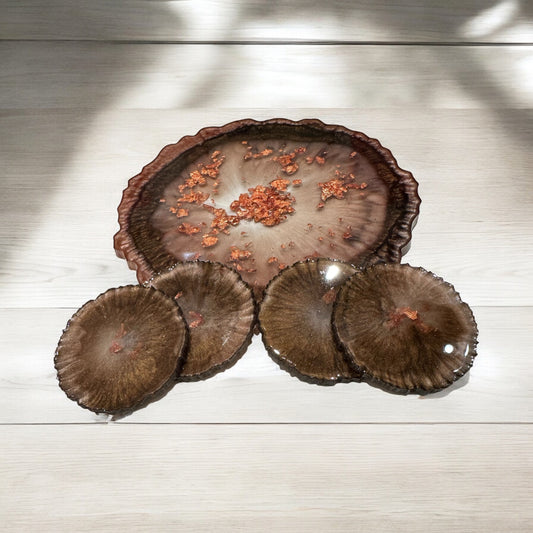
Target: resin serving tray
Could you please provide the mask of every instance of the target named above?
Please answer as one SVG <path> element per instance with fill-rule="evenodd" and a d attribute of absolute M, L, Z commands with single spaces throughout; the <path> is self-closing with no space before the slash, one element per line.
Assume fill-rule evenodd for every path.
<path fill-rule="evenodd" d="M 338 125 L 327 125 L 317 120 L 292 121 L 284 119 L 274 119 L 260 122 L 246 118 L 220 127 L 206 128 L 163 149 L 156 159 L 130 180 L 118 209 L 120 229 L 114 239 L 115 250 L 137 273 L 138 280 L 143 283 L 177 262 L 198 259 L 221 262 L 236 269 L 259 297 L 270 279 L 286 266 L 308 258 L 321 257 L 344 260 L 356 266 L 366 266 L 382 261 L 398 263 L 411 238 L 411 231 L 419 210 L 418 186 L 411 173 L 399 168 L 393 155 L 376 140 Z"/>

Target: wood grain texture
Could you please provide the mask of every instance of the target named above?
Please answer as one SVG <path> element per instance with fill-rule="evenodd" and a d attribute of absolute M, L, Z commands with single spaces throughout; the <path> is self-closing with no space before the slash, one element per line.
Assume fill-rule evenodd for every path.
<path fill-rule="evenodd" d="M 533 92 L 529 78 L 524 76 L 529 69 L 533 46 L 467 47 L 396 46 L 392 45 L 373 46 L 273 45 L 248 46 L 125 44 L 101 42 L 0 42 L 0 108 L 156 108 L 227 107 L 250 108 L 263 107 L 367 108 L 371 107 L 401 109 L 406 107 L 429 108 L 533 108 Z"/>
<path fill-rule="evenodd" d="M 0 307 L 76 307 L 109 287 L 135 282 L 134 273 L 113 253 L 112 236 L 118 230 L 116 209 L 128 179 L 154 158 L 163 146 L 208 125 L 218 125 L 247 116 L 261 119 L 281 115 L 295 119 L 317 117 L 329 123 L 340 123 L 379 138 L 396 156 L 401 166 L 412 171 L 420 184 L 421 214 L 413 235 L 412 247 L 405 260 L 416 266 L 423 266 L 450 281 L 470 305 L 533 305 L 533 243 L 533 198 L 529 176 L 533 163 L 530 111 L 505 110 L 329 109 L 250 109 L 232 110 L 104 110 L 98 113 L 88 110 L 13 110 L 1 112 L 0 153 L 4 171 L 0 216 L 0 243 L 5 252 L 1 259 Z"/>
<path fill-rule="evenodd" d="M 355 383 L 324 387 L 303 383 L 281 370 L 271 361 L 257 336 L 242 359 L 232 369 L 204 382 L 177 384 L 165 398 L 121 420 L 124 424 L 137 423 L 368 423 L 533 422 L 533 370 L 530 364 L 529 336 L 533 323 L 533 308 L 473 307 L 480 331 L 478 356 L 469 374 L 445 391 L 424 397 L 391 395 L 365 384 Z M 59 389 L 53 364 L 53 354 L 61 333 L 74 309 L 0 309 L 0 322 L 4 331 L 0 336 L 0 386 L 0 423 L 85 423 L 100 422 L 106 418 L 81 409 Z"/>
<path fill-rule="evenodd" d="M 0 528 L 4 531 L 320 531 L 521 532 L 531 529 L 533 398 L 530 335 L 533 328 L 533 190 L 531 185 L 533 8 L 528 0 L 451 0 L 317 1 L 112 0 L 0 0 L 0 349 Z M 258 337 L 235 367 L 205 382 L 180 384 L 158 402 L 114 423 L 81 409 L 58 389 L 52 356 L 63 327 L 76 308 L 108 288 L 136 281 L 133 272 L 113 254 L 112 237 L 117 229 L 116 208 L 126 183 L 167 144 L 205 127 L 247 117 L 317 118 L 361 130 L 381 140 L 419 181 L 423 206 L 406 261 L 430 269 L 450 281 L 473 308 L 480 329 L 478 356 L 470 373 L 449 389 L 428 397 L 390 395 L 364 384 L 344 384 L 329 388 L 307 385 L 281 371 L 267 356 Z"/>
<path fill-rule="evenodd" d="M 444 3 L 434 0 L 389 0 L 372 3 L 362 1 L 334 0 L 327 2 L 293 0 L 281 3 L 260 1 L 234 0 L 227 2 L 219 0 L 182 0 L 158 1 L 128 0 L 117 2 L 110 0 L 81 0 L 73 4 L 67 0 L 5 0 L 1 3 L 0 36 L 5 39 L 66 39 L 164 41 L 206 41 L 229 42 L 300 41 L 457 42 L 469 41 L 488 42 L 532 42 L 531 4 L 527 1 L 454 0 Z"/>
<path fill-rule="evenodd" d="M 405 426 L 312 426 L 246 426 L 224 425 L 192 426 L 125 426 L 112 424 L 95 426 L 5 427 L 0 437 L 3 452 L 0 467 L 3 479 L 0 502 L 4 530 L 79 531 L 164 531 L 177 528 L 198 531 L 354 531 L 410 531 L 417 532 L 464 531 L 527 531 L 533 518 L 530 502 L 533 473 L 531 457 L 532 426 L 487 425 Z"/>

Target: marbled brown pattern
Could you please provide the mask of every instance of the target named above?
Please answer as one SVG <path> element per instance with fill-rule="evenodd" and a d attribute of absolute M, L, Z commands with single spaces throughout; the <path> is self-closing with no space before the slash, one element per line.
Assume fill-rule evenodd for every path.
<path fill-rule="evenodd" d="M 259 121 L 244 119 L 216 128 L 204 128 L 195 135 L 182 138 L 178 143 L 166 146 L 156 159 L 130 180 L 119 207 L 120 230 L 115 236 L 115 251 L 136 271 L 139 281 L 143 282 L 176 262 L 199 258 L 237 266 L 229 257 L 231 246 L 244 247 L 253 254 L 240 265 L 242 278 L 252 286 L 257 297 L 279 268 L 310 257 L 325 257 L 344 260 L 360 266 L 381 261 L 399 261 L 409 242 L 420 204 L 416 182 L 411 173 L 400 168 L 393 155 L 376 140 L 338 125 L 327 125 L 318 120 L 303 120 L 296 122 L 285 119 Z M 222 208 L 230 214 L 235 214 L 230 208 L 231 202 L 257 185 L 265 186 L 280 177 L 289 179 L 288 193 L 295 198 L 294 212 L 279 224 L 270 227 L 247 220 L 216 235 L 218 242 L 209 248 L 202 245 L 202 238 L 209 230 L 213 217 L 203 206 Z M 180 204 L 189 212 L 181 219 L 168 209 L 177 203 L 187 179 L 198 167 L 209 163 L 211 155 L 219 152 L 224 159 L 217 184 L 212 179 L 198 186 L 198 191 L 210 198 L 197 204 Z M 336 172 L 354 176 L 352 185 L 364 188 L 347 190 L 343 198 L 335 197 L 322 201 L 320 185 L 335 178 Z M 299 170 L 287 172 L 273 157 L 299 148 L 304 149 L 295 159 Z M 177 229 L 184 221 L 202 229 L 194 234 L 184 234 Z M 245 158 L 249 147 L 254 154 L 266 149 L 272 151 L 272 157 Z M 294 185 L 292 179 L 302 179 L 302 184 Z"/>
<path fill-rule="evenodd" d="M 251 341 L 255 320 L 255 304 L 251 290 L 236 271 L 218 263 L 195 261 L 176 264 L 173 268 L 152 279 L 150 284 L 177 301 L 190 327 L 190 339 L 187 357 L 179 376 L 179 380 L 186 381 L 205 379 L 225 370 L 235 364 L 244 353 Z"/>
<path fill-rule="evenodd" d="M 265 291 L 259 314 L 259 322 L 263 340 L 270 356 L 285 370 L 304 381 L 325 385 L 359 380 L 360 372 L 353 370 L 344 359 L 344 355 L 334 342 L 331 326 L 331 314 L 338 287 L 355 272 L 356 268 L 347 263 L 325 259 L 319 259 L 296 263 L 284 270 L 270 282 Z"/>
<path fill-rule="evenodd" d="M 188 336 L 186 324 L 177 305 L 161 292 L 154 289 L 137 286 L 127 286 L 107 291 L 80 308 L 69 321 L 56 349 L 55 364 L 60 385 L 70 399 L 95 412 L 122 413 L 133 409 L 170 384 L 182 364 Z"/>
<path fill-rule="evenodd" d="M 426 393 L 438 390 L 448 386 L 468 371 L 476 354 L 477 336 L 477 327 L 470 308 L 463 302 L 452 286 L 426 270 L 405 264 L 384 264 L 376 265 L 354 275 L 340 290 L 333 313 L 333 326 L 338 339 L 347 352 L 356 368 L 365 372 L 369 379 L 385 384 L 397 391 Z"/>

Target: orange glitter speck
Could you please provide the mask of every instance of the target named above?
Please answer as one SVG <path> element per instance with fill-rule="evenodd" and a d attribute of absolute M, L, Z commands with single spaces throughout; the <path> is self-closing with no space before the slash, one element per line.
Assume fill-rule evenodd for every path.
<path fill-rule="evenodd" d="M 272 154 L 273 150 L 269 148 L 266 148 L 261 151 L 257 152 L 253 152 L 251 146 L 247 146 L 248 151 L 244 154 L 243 158 L 246 162 L 246 160 L 254 159 L 258 159 L 266 157 Z"/>
<path fill-rule="evenodd" d="M 302 153 L 306 151 L 306 147 L 298 147 L 292 152 L 287 154 L 283 152 L 282 155 L 273 157 L 273 160 L 278 162 L 282 166 L 282 171 L 288 175 L 292 175 L 297 171 L 299 167 L 295 160 L 297 154 Z"/>
<path fill-rule="evenodd" d="M 302 179 L 295 179 L 292 181 L 292 185 L 295 186 L 300 186 L 302 183 Z"/>
<path fill-rule="evenodd" d="M 408 318 L 412 320 L 416 320 L 418 317 L 418 311 L 410 309 L 411 308 L 404 308 L 402 311 Z"/>
<path fill-rule="evenodd" d="M 280 191 L 285 191 L 290 183 L 290 180 L 285 179 L 281 178 L 279 178 L 270 182 L 270 185 L 276 189 Z"/>
<path fill-rule="evenodd" d="M 406 318 L 412 321 L 414 326 L 422 332 L 427 333 L 433 330 L 433 328 L 422 321 L 417 310 L 415 310 L 409 307 L 402 307 L 393 310 L 389 314 L 389 319 L 387 323 L 389 328 L 396 327 Z"/>
<path fill-rule="evenodd" d="M 254 154 L 253 157 L 256 158 L 265 157 L 273 153 L 273 150 L 267 148 L 258 153 Z"/>
<path fill-rule="evenodd" d="M 199 172 L 202 176 L 206 176 L 212 178 L 217 178 L 219 174 L 220 170 L 219 169 L 225 159 L 225 156 L 217 157 L 220 155 L 220 151 L 214 151 L 212 155 L 211 154 L 212 163 L 203 165 L 199 167 Z"/>
<path fill-rule="evenodd" d="M 117 353 L 123 350 L 123 346 L 118 343 L 117 341 L 113 341 L 109 349 L 110 352 L 113 353 Z"/>
<path fill-rule="evenodd" d="M 297 163 L 293 163 L 291 164 L 286 166 L 282 168 L 282 171 L 286 173 L 287 175 L 291 175 L 297 172 L 297 171 L 299 167 Z"/>
<path fill-rule="evenodd" d="M 323 294 L 322 299 L 327 305 L 331 304 L 335 301 L 337 292 L 336 288 L 333 287 L 326 292 Z"/>
<path fill-rule="evenodd" d="M 252 252 L 245 250 L 239 249 L 239 248 L 235 246 L 231 246 L 230 251 L 231 249 L 230 258 L 233 261 L 244 260 L 250 258 L 252 254 Z"/>
<path fill-rule="evenodd" d="M 199 205 L 206 201 L 209 197 L 209 194 L 195 191 L 191 191 L 191 192 L 184 194 L 177 200 L 178 204 L 181 203 L 195 203 Z"/>
<path fill-rule="evenodd" d="M 181 185 L 179 188 L 181 193 L 186 187 L 191 188 L 197 185 L 203 185 L 206 183 L 206 179 L 199 170 L 195 170 L 189 174 L 189 178 L 185 181 L 185 185 Z"/>
<path fill-rule="evenodd" d="M 211 223 L 211 228 L 222 231 L 226 230 L 230 225 L 238 225 L 240 221 L 239 217 L 234 215 L 230 215 L 222 208 L 216 208 L 207 204 L 203 207 L 214 215 L 214 217 Z"/>
<path fill-rule="evenodd" d="M 322 201 L 325 201 L 332 197 L 339 199 L 343 198 L 348 189 L 343 180 L 338 178 L 334 178 L 326 182 L 317 183 L 321 190 L 321 197 Z"/>
<path fill-rule="evenodd" d="M 180 226 L 178 226 L 178 231 L 187 235 L 192 235 L 197 233 L 200 232 L 200 227 L 196 226 L 193 225 L 185 222 L 185 223 L 180 224 Z"/>
<path fill-rule="evenodd" d="M 205 234 L 202 239 L 202 246 L 205 247 L 210 247 L 215 245 L 218 241 L 218 237 L 212 235 L 206 234 Z"/>
<path fill-rule="evenodd" d="M 259 185 L 253 188 L 250 188 L 248 193 L 242 193 L 239 198 L 231 203 L 230 207 L 237 215 L 240 219 L 253 220 L 261 223 L 267 226 L 274 226 L 286 219 L 287 214 L 294 212 L 292 205 L 295 201 L 294 197 L 288 193 L 278 190 L 271 186 Z"/>
<path fill-rule="evenodd" d="M 189 310 L 188 315 L 191 321 L 188 324 L 189 328 L 193 329 L 198 327 L 202 325 L 204 323 L 204 319 L 203 315 L 195 311 L 190 311 Z"/>
<path fill-rule="evenodd" d="M 269 264 L 275 263 L 279 261 L 277 257 L 273 256 L 269 258 L 268 259 L 267 261 L 268 263 Z"/>

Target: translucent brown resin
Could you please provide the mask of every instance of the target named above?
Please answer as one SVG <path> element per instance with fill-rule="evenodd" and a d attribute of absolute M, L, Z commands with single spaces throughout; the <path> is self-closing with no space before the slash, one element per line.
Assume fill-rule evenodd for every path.
<path fill-rule="evenodd" d="M 389 386 L 391 391 L 425 393 L 437 391 L 450 385 L 469 370 L 476 354 L 477 338 L 477 326 L 469 306 L 461 301 L 460 297 L 452 286 L 428 271 L 408 265 L 389 264 L 374 266 L 354 275 L 340 290 L 335 305 L 333 315 L 333 326 L 337 337 L 351 359 L 355 368 L 365 372 L 370 381 Z"/>
<path fill-rule="evenodd" d="M 60 339 L 55 356 L 55 364 L 60 386 L 69 397 L 83 407 L 96 412 L 124 414 L 146 403 L 156 395 L 168 390 L 182 364 L 187 341 L 187 326 L 177 305 L 160 291 L 139 286 L 127 286 L 107 291 L 80 308 L 69 321 Z"/>
<path fill-rule="evenodd" d="M 258 296 L 271 278 L 285 266 L 310 257 L 330 257 L 364 265 L 382 261 L 398 262 L 411 237 L 412 226 L 417 216 L 420 202 L 417 192 L 417 184 L 410 173 L 399 168 L 393 155 L 376 140 L 338 125 L 326 125 L 317 120 L 290 121 L 285 119 L 274 119 L 261 122 L 245 119 L 217 128 L 204 128 L 193 137 L 185 137 L 175 144 L 165 147 L 156 159 L 130 180 L 118 210 L 120 229 L 114 240 L 116 252 L 136 271 L 140 283 L 177 262 L 199 259 L 221 262 L 238 270 Z"/>
<path fill-rule="evenodd" d="M 331 385 L 340 382 L 359 381 L 361 373 L 352 369 L 345 360 L 343 353 L 336 345 L 331 328 L 331 316 L 333 305 L 338 287 L 358 269 L 344 262 L 322 259 L 298 262 L 284 270 L 270 282 L 265 291 L 259 314 L 259 321 L 262 338 L 270 356 L 285 370 L 304 381 L 318 384 Z"/>
<path fill-rule="evenodd" d="M 190 338 L 188 356 L 178 378 L 183 381 L 205 379 L 232 366 L 244 353 L 251 341 L 255 320 L 255 305 L 251 289 L 242 279 L 237 272 L 221 264 L 197 261 L 177 264 L 170 270 L 150 280 L 151 285 L 162 291 L 178 303 L 189 326 Z"/>

